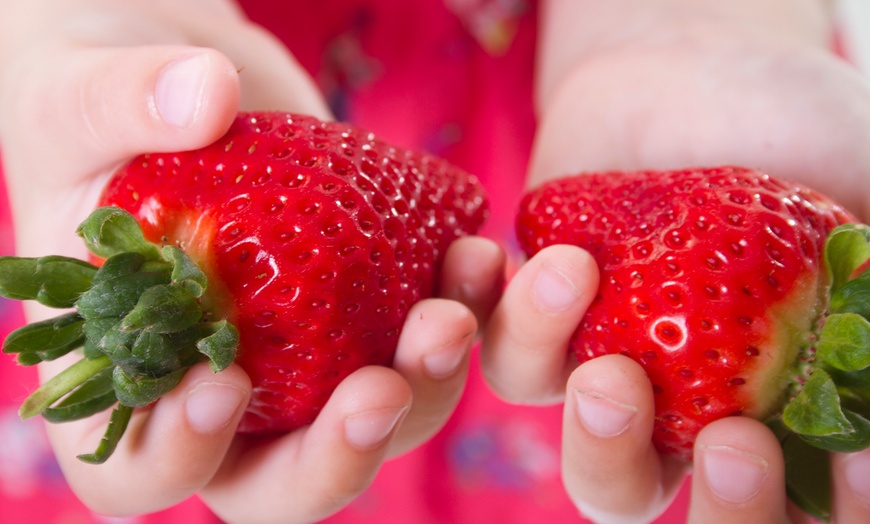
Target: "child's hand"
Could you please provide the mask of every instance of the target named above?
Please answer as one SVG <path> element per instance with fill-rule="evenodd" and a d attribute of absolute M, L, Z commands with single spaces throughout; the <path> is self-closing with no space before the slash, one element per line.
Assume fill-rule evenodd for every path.
<path fill-rule="evenodd" d="M 245 20 L 237 6 L 223 0 L 74 1 L 61 3 L 37 0 L 30 2 L 0 2 L 0 134 L 20 256 L 59 254 L 83 257 L 85 249 L 73 229 L 92 209 L 113 168 L 140 152 L 184 150 L 206 145 L 222 135 L 239 109 L 280 109 L 329 118 L 329 113 L 310 78 L 274 38 Z M 231 522 L 293 522 L 318 520 L 343 507 L 369 484 L 385 457 L 416 447 L 440 428 L 452 411 L 465 384 L 468 351 L 477 330 L 476 314 L 486 319 L 503 270 L 502 254 L 491 242 L 470 237 L 453 244 L 445 263 L 441 296 L 463 300 L 428 299 L 413 307 L 401 336 L 394 369 L 371 367 L 362 369 L 343 382 L 312 426 L 267 442 L 235 437 L 235 428 L 250 394 L 250 381 L 237 365 L 215 375 L 204 364 L 190 369 L 180 386 L 150 408 L 136 413 L 117 451 L 105 465 L 89 466 L 74 457 L 94 450 L 105 426 L 105 417 L 49 426 L 49 436 L 68 481 L 84 502 L 97 512 L 118 515 L 148 512 L 171 506 L 196 493 L 223 518 Z M 66 359 L 40 370 L 47 377 L 70 362 Z M 45 310 L 29 307 L 30 320 L 46 316 Z"/>
<path fill-rule="evenodd" d="M 736 16 L 656 12 L 655 2 L 549 2 L 545 8 L 539 107 L 541 119 L 529 182 L 531 187 L 553 177 L 588 170 L 685 167 L 731 163 L 756 167 L 821 188 L 867 219 L 870 199 L 870 88 L 866 79 L 824 50 L 825 38 L 803 38 L 814 30 L 789 35 L 787 29 L 766 30 Z M 508 287 L 490 322 L 482 354 L 485 372 L 493 388 L 507 400 L 519 403 L 549 403 L 564 400 L 563 481 L 569 494 L 583 514 L 603 522 L 639 522 L 651 520 L 668 506 L 687 468 L 657 455 L 650 442 L 653 420 L 653 398 L 650 383 L 638 365 L 620 355 L 597 359 L 575 369 L 566 356 L 568 339 L 596 292 L 598 275 L 591 257 L 580 249 L 554 245 L 525 263 Z M 803 522 L 785 498 L 782 456 L 776 439 L 761 422 L 732 417 L 709 425 L 700 435 L 696 444 L 690 522 L 785 522 L 787 513 Z M 861 522 L 870 510 L 870 450 L 850 456 L 834 456 L 836 522 Z M 587 35 L 598 30 L 611 39 L 591 48 L 572 48 L 570 35 Z M 621 24 L 607 26 L 608 16 Z M 736 7 L 739 2 L 715 5 Z M 780 21 L 791 19 L 783 12 Z"/>
<path fill-rule="evenodd" d="M 545 3 L 537 97 L 540 122 L 528 183 L 532 187 L 549 178 L 582 170 L 673 168 L 730 164 L 755 168 L 820 189 L 862 217 L 870 218 L 870 113 L 870 90 L 867 77 L 828 51 L 833 38 L 828 20 L 792 22 L 785 7 L 774 25 L 725 14 L 703 14 L 705 0 L 657 0 L 644 7 L 631 0 L 614 5 L 600 0 L 588 0 L 574 3 L 555 1 Z M 737 4 L 748 4 L 747 12 L 772 4 L 783 6 L 821 5 L 821 1 L 737 0 L 705 9 L 740 10 Z M 573 43 L 565 34 L 603 33 L 598 43 Z M 608 30 L 608 19 L 622 16 L 620 9 L 634 13 L 614 30 Z M 698 4 L 697 12 L 664 8 L 659 4 Z M 592 26 L 588 31 L 579 31 L 571 20 L 584 20 Z"/>

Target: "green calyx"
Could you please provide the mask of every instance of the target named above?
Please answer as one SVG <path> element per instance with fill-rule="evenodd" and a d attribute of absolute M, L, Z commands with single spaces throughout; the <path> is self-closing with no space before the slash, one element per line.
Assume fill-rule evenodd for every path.
<path fill-rule="evenodd" d="M 780 439 L 785 456 L 787 489 L 790 498 L 811 515 L 823 521 L 830 521 L 831 495 L 830 464 L 828 452 L 855 452 L 870 447 L 870 226 L 862 224 L 848 224 L 836 228 L 826 240 L 824 258 L 830 288 L 828 307 L 816 342 L 810 373 L 776 419 L 768 423 Z"/>
<path fill-rule="evenodd" d="M 9 334 L 3 344 L 2 352 L 16 354 L 19 364 L 30 365 L 55 359 L 81 348 L 83 358 L 42 385 L 25 400 L 20 410 L 23 419 L 41 414 L 49 422 L 64 422 L 84 418 L 115 406 L 103 439 L 94 453 L 78 456 L 82 461 L 98 464 L 109 458 L 123 434 L 135 408 L 149 405 L 176 386 L 188 368 L 201 361 L 207 361 L 214 372 L 222 371 L 234 361 L 238 342 L 238 331 L 227 321 L 208 322 L 200 302 L 207 285 L 206 276 L 182 250 L 174 246 L 159 247 L 147 241 L 134 217 L 125 211 L 114 207 L 103 207 L 94 211 L 77 229 L 90 251 L 105 260 L 101 268 L 80 260 L 58 256 L 35 258 L 0 257 L 0 296 L 18 300 L 34 300 L 51 308 L 74 309 L 51 319 L 27 325 Z"/>

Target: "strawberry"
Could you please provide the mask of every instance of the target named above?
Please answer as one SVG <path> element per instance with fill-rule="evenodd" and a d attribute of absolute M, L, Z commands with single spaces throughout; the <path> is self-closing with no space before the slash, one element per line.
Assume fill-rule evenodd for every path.
<path fill-rule="evenodd" d="M 552 244 L 573 244 L 593 254 L 601 274 L 599 291 L 573 335 L 569 346 L 580 362 L 606 354 L 625 354 L 641 364 L 648 374 L 654 391 L 656 414 L 653 440 L 659 451 L 688 461 L 694 441 L 702 426 L 725 416 L 744 415 L 771 422 L 786 446 L 805 454 L 805 442 L 828 450 L 851 451 L 870 445 L 870 395 L 866 386 L 870 385 L 870 310 L 862 293 L 870 274 L 861 272 L 870 257 L 870 232 L 842 207 L 815 191 L 750 169 L 726 167 L 669 171 L 607 172 L 568 177 L 548 183 L 524 196 L 516 222 L 520 246 L 529 256 Z M 789 490 L 797 499 L 808 497 L 795 479 Z M 857 332 L 865 339 L 849 343 Z M 812 508 L 816 514 L 824 515 L 824 509 Z"/>
<path fill-rule="evenodd" d="M 476 178 L 435 157 L 389 145 L 371 134 L 342 123 L 326 123 L 307 116 L 278 113 L 240 114 L 226 135 L 210 146 L 195 151 L 141 155 L 119 170 L 106 187 L 97 210 L 78 230 L 95 256 L 90 264 L 61 257 L 0 260 L 0 293 L 13 298 L 36 299 L 52 307 L 74 307 L 76 312 L 12 333 L 3 346 L 25 364 L 51 359 L 84 345 L 83 370 L 74 372 L 76 388 L 66 400 L 55 402 L 71 388 L 48 382 L 23 406 L 25 415 L 41 413 L 51 421 L 79 418 L 119 402 L 107 434 L 122 432 L 133 408 L 146 405 L 173 387 L 190 365 L 207 357 L 216 371 L 235 360 L 251 377 L 254 393 L 238 430 L 247 433 L 284 432 L 311 423 L 341 379 L 364 365 L 390 365 L 408 308 L 434 293 L 445 249 L 459 236 L 475 233 L 485 219 L 488 204 Z M 82 459 L 100 463 L 112 453 L 108 447 Z M 26 285 L 15 283 L 29 274 Z"/>

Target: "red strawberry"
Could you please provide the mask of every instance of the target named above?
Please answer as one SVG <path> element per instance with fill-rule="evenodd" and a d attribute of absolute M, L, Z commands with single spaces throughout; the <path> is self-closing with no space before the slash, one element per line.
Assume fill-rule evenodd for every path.
<path fill-rule="evenodd" d="M 663 452 L 688 460 L 697 432 L 709 422 L 728 415 L 747 415 L 763 420 L 784 420 L 790 431 L 805 434 L 804 440 L 827 439 L 822 448 L 865 448 L 869 443 L 867 391 L 848 393 L 851 409 L 841 408 L 839 399 L 808 400 L 813 390 L 834 387 L 824 378 L 833 375 L 844 389 L 851 382 L 866 385 L 870 355 L 865 347 L 859 363 L 838 367 L 830 345 L 823 348 L 818 339 L 824 313 L 857 313 L 856 299 L 847 305 L 842 293 L 856 295 L 856 283 L 845 284 L 870 256 L 866 227 L 844 226 L 838 243 L 853 246 L 846 254 L 825 267 L 824 244 L 836 227 L 856 219 L 829 199 L 809 189 L 749 169 L 724 167 L 663 172 L 597 173 L 556 180 L 525 196 L 516 223 L 520 245 L 529 256 L 552 244 L 572 244 L 585 248 L 596 258 L 601 274 L 599 293 L 572 337 L 571 348 L 581 362 L 605 354 L 624 353 L 643 365 L 652 382 L 656 401 L 655 445 Z M 818 418 L 815 408 L 841 415 L 836 423 Z M 825 298 L 833 279 L 836 304 Z M 861 317 L 862 329 L 870 325 Z"/>
<path fill-rule="evenodd" d="M 142 305 L 148 294 L 134 284 L 130 304 L 108 313 L 91 303 L 88 292 L 77 289 L 68 292 L 82 322 L 86 356 L 132 374 L 123 386 L 114 380 L 114 394 L 142 380 L 177 382 L 172 376 L 206 354 L 218 369 L 232 361 L 233 330 L 218 321 L 225 318 L 238 329 L 238 361 L 254 382 L 253 397 L 239 429 L 244 432 L 288 431 L 311 422 L 341 379 L 366 364 L 390 365 L 407 311 L 414 303 L 433 294 L 445 250 L 456 237 L 476 232 L 486 216 L 486 199 L 477 179 L 437 158 L 391 146 L 366 132 L 341 123 L 325 123 L 310 117 L 280 113 L 240 114 L 227 134 L 211 146 L 192 152 L 142 155 L 118 171 L 106 189 L 100 203 L 100 212 L 79 230 L 98 258 L 109 258 L 97 273 L 65 261 L 69 268 L 88 273 L 88 278 L 102 284 L 101 272 L 128 278 L 127 262 L 114 243 L 144 254 L 132 274 L 161 273 L 147 284 L 174 289 Z M 157 327 L 153 312 L 163 307 L 171 318 L 185 319 L 192 294 L 197 311 L 177 326 Z M 19 337 L 10 337 L 22 360 L 33 360 L 33 344 L 14 344 Z M 216 348 L 196 348 L 196 339 L 219 332 Z M 161 334 L 153 344 L 140 349 L 142 337 L 129 332 Z M 142 235 L 153 244 L 181 247 L 162 252 L 140 240 Z M 131 231 L 129 215 L 116 208 L 130 212 L 143 231 Z M 153 400 L 153 394 L 126 402 L 138 406 Z M 202 295 L 202 279 L 190 261 L 201 269 L 209 284 Z"/>

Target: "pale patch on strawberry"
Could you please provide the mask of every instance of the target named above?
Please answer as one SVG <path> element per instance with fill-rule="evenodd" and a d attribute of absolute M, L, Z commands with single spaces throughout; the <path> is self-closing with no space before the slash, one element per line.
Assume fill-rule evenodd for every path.
<path fill-rule="evenodd" d="M 761 420 L 779 413 L 787 400 L 796 395 L 800 385 L 806 380 L 807 364 L 813 360 L 817 325 L 824 311 L 824 302 L 819 300 L 818 290 L 827 288 L 825 281 L 818 273 L 809 273 L 795 283 L 793 292 L 779 304 L 772 305 L 767 316 L 771 326 L 770 342 L 759 348 L 760 354 L 755 368 L 747 373 L 746 391 L 747 407 L 743 414 Z"/>

